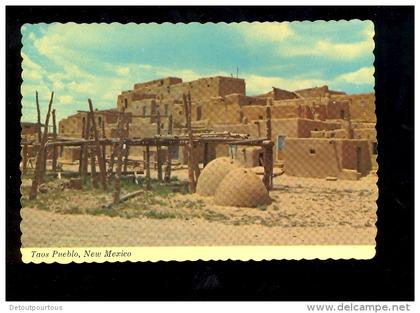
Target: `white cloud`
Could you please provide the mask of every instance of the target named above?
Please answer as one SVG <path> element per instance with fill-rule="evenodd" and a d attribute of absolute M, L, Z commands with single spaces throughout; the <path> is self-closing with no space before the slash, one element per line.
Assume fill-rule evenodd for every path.
<path fill-rule="evenodd" d="M 360 57 L 364 55 L 368 55 L 373 53 L 374 45 L 373 39 L 367 39 L 357 43 L 333 43 L 327 40 L 322 40 L 318 41 L 312 46 L 308 45 L 296 46 L 291 46 L 286 49 L 284 47 L 279 49 L 279 53 L 284 54 L 290 56 L 326 56 L 335 59 L 340 59 L 349 60 Z"/>
<path fill-rule="evenodd" d="M 70 95 L 61 95 L 63 96 L 59 96 L 58 99 L 59 103 L 65 105 L 69 104 L 73 104 L 75 101 L 75 99 Z"/>
<path fill-rule="evenodd" d="M 130 72 L 130 68 L 126 66 L 118 66 L 116 69 L 117 74 L 121 76 L 125 76 L 129 74 Z"/>
<path fill-rule="evenodd" d="M 375 70 L 373 66 L 371 67 L 366 67 L 360 68 L 360 69 L 353 72 L 351 72 L 339 75 L 336 79 L 336 81 L 342 81 L 358 85 L 363 84 L 369 84 L 373 85 L 374 83 L 374 72 Z"/>
<path fill-rule="evenodd" d="M 255 44 L 255 42 L 263 41 L 280 42 L 295 35 L 293 31 L 288 22 L 281 22 L 283 23 L 275 22 L 265 22 L 263 23 L 255 22 L 253 23 L 241 23 L 233 27 L 235 27 L 241 31 L 245 39 L 251 44 Z"/>

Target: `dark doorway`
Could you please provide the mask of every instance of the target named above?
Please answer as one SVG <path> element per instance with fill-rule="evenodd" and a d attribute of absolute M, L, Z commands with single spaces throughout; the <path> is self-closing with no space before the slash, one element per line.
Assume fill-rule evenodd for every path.
<path fill-rule="evenodd" d="M 202 117 L 202 108 L 201 106 L 197 106 L 196 111 L 196 116 L 197 114 L 196 119 L 198 121 L 200 121 Z"/>

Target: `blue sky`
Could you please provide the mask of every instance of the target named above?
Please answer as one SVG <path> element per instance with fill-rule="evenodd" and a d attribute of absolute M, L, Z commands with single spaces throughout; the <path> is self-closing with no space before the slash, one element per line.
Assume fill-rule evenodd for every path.
<path fill-rule="evenodd" d="M 131 89 L 134 83 L 169 76 L 177 76 L 187 81 L 207 76 L 236 74 L 236 68 L 239 67 L 239 76 L 246 79 L 247 95 L 269 92 L 273 86 L 290 90 L 312 87 L 327 84 L 332 89 L 355 93 L 372 92 L 374 87 L 373 48 L 374 27 L 370 21 L 351 20 L 353 21 L 263 23 L 175 24 L 166 23 L 162 24 L 72 24 L 25 24 L 22 28 L 23 83 L 21 88 L 22 96 L 22 121 L 36 121 L 35 90 L 39 90 L 42 110 L 45 115 L 50 91 L 56 92 L 54 104 L 60 119 L 79 110 L 87 110 L 87 98 L 91 98 L 96 108 L 111 108 L 116 106 L 117 95 L 123 90 Z"/>

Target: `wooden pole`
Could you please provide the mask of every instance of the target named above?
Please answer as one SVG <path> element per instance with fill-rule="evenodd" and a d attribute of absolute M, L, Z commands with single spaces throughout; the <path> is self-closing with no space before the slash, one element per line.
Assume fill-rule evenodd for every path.
<path fill-rule="evenodd" d="M 183 95 L 184 108 L 186 117 L 186 123 L 188 135 L 187 154 L 188 152 L 188 167 L 189 187 L 189 192 L 194 194 L 195 190 L 194 168 L 193 149 L 193 139 L 191 125 L 191 99 L 190 94 L 189 92 L 187 96 Z"/>
<path fill-rule="evenodd" d="M 79 159 L 79 173 L 80 177 L 84 178 L 83 177 L 83 152 L 84 148 L 82 147 L 85 145 L 81 144 L 80 146 Z"/>
<path fill-rule="evenodd" d="M 266 133 L 267 140 L 272 140 L 272 132 L 271 111 L 271 106 L 266 106 L 266 127 L 267 135 Z"/>
<path fill-rule="evenodd" d="M 22 149 L 22 175 L 25 175 L 27 170 L 28 154 L 28 145 L 26 144 L 25 143 Z"/>
<path fill-rule="evenodd" d="M 30 192 L 29 199 L 32 200 L 36 199 L 37 194 L 39 185 L 42 180 L 43 170 L 42 172 L 43 163 L 44 165 L 43 159 L 45 147 L 48 137 L 48 127 L 51 111 L 53 101 L 54 91 L 53 93 L 52 91 L 50 100 L 46 117 L 44 132 L 40 144 L 40 146 L 37 153 L 37 159 L 35 169 L 34 178 L 32 182 L 31 190 Z"/>
<path fill-rule="evenodd" d="M 102 186 L 104 190 L 107 190 L 106 171 L 106 169 L 105 160 L 103 159 L 103 155 L 101 151 L 101 147 L 99 143 L 99 138 L 98 131 L 96 127 L 95 115 L 94 114 L 93 105 L 91 99 L 88 99 L 89 107 L 91 115 L 90 115 L 93 131 L 95 143 L 95 149 L 99 165 L 101 182 Z"/>
<path fill-rule="evenodd" d="M 103 156 L 102 157 L 104 161 L 105 165 L 106 168 L 106 144 L 102 144 L 102 152 Z M 105 122 L 106 121 L 102 120 L 102 138 L 104 139 L 106 138 L 105 127 Z"/>
<path fill-rule="evenodd" d="M 40 143 L 42 140 L 41 123 L 41 117 L 40 108 L 39 104 L 38 91 L 36 91 L 36 100 L 37 118 L 37 126 L 38 142 Z"/>
<path fill-rule="evenodd" d="M 161 147 L 160 145 L 156 145 L 156 152 L 157 168 L 157 172 L 158 180 L 161 181 L 162 181 L 162 164 L 161 151 Z M 161 135 L 161 127 L 160 112 L 158 108 L 156 116 L 157 131 L 157 135 Z"/>
<path fill-rule="evenodd" d="M 94 148 L 90 147 L 89 151 L 91 164 L 91 177 L 92 185 L 94 188 L 98 188 L 98 185 L 96 173 L 96 164 L 95 155 Z"/>
<path fill-rule="evenodd" d="M 128 163 L 129 155 L 129 150 L 130 148 L 128 144 L 124 144 L 124 167 L 123 172 L 127 172 Z M 129 134 L 129 124 L 127 121 L 126 126 L 126 135 L 128 138 Z"/>
<path fill-rule="evenodd" d="M 112 146 L 112 150 L 110 156 L 110 160 L 108 170 L 108 178 L 109 182 L 111 182 L 114 172 L 113 174 L 114 168 L 115 158 L 117 154 L 117 149 L 118 143 L 114 143 Z M 122 126 L 123 120 L 123 115 L 125 111 L 125 109 L 126 108 L 122 107 L 121 111 L 118 112 L 117 124 L 117 128 L 118 132 L 119 130 Z"/>
<path fill-rule="evenodd" d="M 118 131 L 120 138 L 118 142 L 117 149 L 117 168 L 115 172 L 114 183 L 114 203 L 118 203 L 120 201 L 121 185 L 121 171 L 122 167 L 123 149 L 125 138 L 125 132 L 123 126 L 123 120 L 119 126 Z M 122 108 L 121 111 L 124 112 L 125 108 Z M 125 122 L 128 123 L 128 121 Z"/>
<path fill-rule="evenodd" d="M 55 172 L 56 172 L 57 168 L 57 146 L 54 146 L 52 152 L 52 171 Z M 56 119 L 56 111 L 54 108 L 52 111 L 53 129 L 53 134 L 54 142 L 57 138 L 57 134 Z"/>
<path fill-rule="evenodd" d="M 208 142 L 204 143 L 204 153 L 203 168 L 207 165 L 209 157 L 208 154 L 209 154 L 208 143 L 206 143 Z"/>
<path fill-rule="evenodd" d="M 165 172 L 164 181 L 166 182 L 170 182 L 171 176 L 171 170 L 172 156 L 173 146 L 167 146 L 167 163 L 165 168 Z M 172 114 L 170 114 L 168 120 L 168 135 L 172 135 L 173 127 L 173 123 Z"/>
<path fill-rule="evenodd" d="M 82 176 L 85 183 L 86 181 L 88 170 L 88 156 L 89 158 L 88 146 L 85 142 L 82 146 L 83 151 L 81 151 L 82 155 Z M 84 139 L 86 140 L 90 139 L 90 113 L 87 113 L 86 118 L 85 129 L 83 135 L 84 133 Z"/>
<path fill-rule="evenodd" d="M 145 161 L 146 169 L 146 177 L 147 189 L 150 190 L 150 149 L 149 145 L 146 145 L 146 163 Z"/>
<path fill-rule="evenodd" d="M 264 173 L 263 182 L 266 187 L 268 191 L 272 189 L 273 167 L 273 147 L 274 143 L 271 141 L 264 141 L 263 145 L 262 146 L 264 150 L 263 153 L 263 159 Z"/>
<path fill-rule="evenodd" d="M 114 204 L 118 203 L 120 200 L 121 185 L 120 181 L 122 168 L 123 150 L 124 143 L 125 139 L 125 133 L 123 128 L 122 126 L 124 125 L 119 125 L 121 126 L 118 131 L 120 137 L 117 148 L 117 166 L 114 181 L 114 194 L 113 201 L 114 199 Z"/>

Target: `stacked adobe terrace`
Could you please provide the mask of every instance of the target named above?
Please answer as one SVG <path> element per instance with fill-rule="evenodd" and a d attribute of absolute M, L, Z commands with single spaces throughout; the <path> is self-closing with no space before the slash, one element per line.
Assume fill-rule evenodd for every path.
<path fill-rule="evenodd" d="M 117 125 L 116 113 L 123 109 L 129 116 L 130 122 L 127 134 L 128 138 L 137 139 L 169 134 L 182 136 L 187 133 L 185 108 L 183 100 L 183 95 L 190 94 L 191 102 L 191 126 L 194 134 L 228 133 L 233 134 L 237 133 L 246 134 L 251 138 L 267 138 L 275 142 L 274 159 L 278 166 L 284 167 L 285 172 L 291 175 L 323 178 L 334 177 L 345 179 L 356 179 L 369 173 L 376 163 L 375 97 L 373 93 L 352 95 L 332 90 L 325 86 L 293 91 L 275 88 L 264 94 L 253 96 L 246 96 L 245 79 L 218 76 L 183 82 L 181 78 L 171 77 L 135 84 L 132 90 L 124 91 L 117 97 L 117 107 L 111 110 L 97 111 L 95 115 L 103 138 L 114 138 Z M 229 156 L 241 162 L 247 167 L 262 166 L 263 152 L 259 147 L 210 143 L 205 147 L 200 145 L 193 148 L 194 154 L 199 164 L 204 164 L 210 160 L 222 156 Z M 80 112 L 60 121 L 59 132 L 60 137 L 82 137 L 87 112 Z M 187 154 L 182 145 L 169 149 L 151 150 L 152 159 L 156 160 L 160 152 L 165 159 L 170 153 L 172 161 L 177 161 L 183 164 L 187 163 Z M 144 161 L 145 147 L 132 147 L 127 158 Z M 77 148 L 73 148 L 74 153 L 68 153 L 65 148 L 61 156 L 77 161 Z M 271 130 L 267 129 L 269 119 Z"/>

